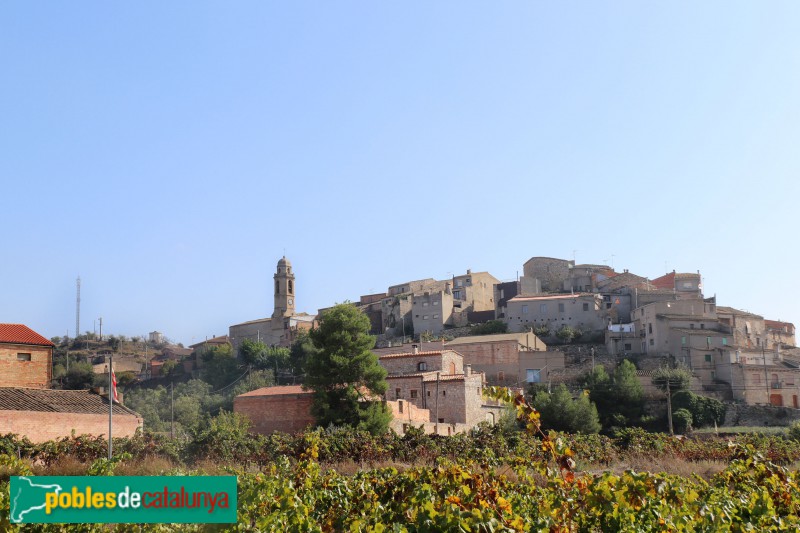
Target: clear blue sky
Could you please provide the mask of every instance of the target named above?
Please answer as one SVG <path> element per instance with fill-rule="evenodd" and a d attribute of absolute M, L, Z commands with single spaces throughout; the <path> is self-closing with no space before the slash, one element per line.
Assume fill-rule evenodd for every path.
<path fill-rule="evenodd" d="M 272 314 L 271 277 L 284 250 L 296 270 L 298 310 L 308 312 L 409 280 L 487 270 L 500 279 L 513 279 L 530 256 L 553 256 L 613 266 L 653 278 L 672 270 L 702 272 L 706 295 L 718 295 L 718 302 L 800 325 L 795 293 L 800 145 L 800 3 L 794 2 L 203 2 L 7 2 L 0 5 L 0 180 L 0 234 L 3 246 L 0 322 L 23 322 L 46 336 L 75 334 L 75 277 L 82 277 L 81 331 L 92 330 L 94 318 L 103 317 L 105 332 L 132 336 L 156 330 L 187 344 L 224 332 L 232 324 Z"/>

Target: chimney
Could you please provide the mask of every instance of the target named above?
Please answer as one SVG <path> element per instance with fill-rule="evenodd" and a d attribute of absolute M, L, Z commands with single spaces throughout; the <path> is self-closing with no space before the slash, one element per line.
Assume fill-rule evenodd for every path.
<path fill-rule="evenodd" d="M 469 365 L 465 365 L 465 376 L 467 377 L 471 376 L 472 372 L 472 366 L 468 364 Z"/>
<path fill-rule="evenodd" d="M 418 354 L 419 352 L 419 346 L 416 344 L 412 344 L 412 353 L 414 354 Z"/>
<path fill-rule="evenodd" d="M 471 275 L 471 269 L 467 269 L 467 275 Z"/>

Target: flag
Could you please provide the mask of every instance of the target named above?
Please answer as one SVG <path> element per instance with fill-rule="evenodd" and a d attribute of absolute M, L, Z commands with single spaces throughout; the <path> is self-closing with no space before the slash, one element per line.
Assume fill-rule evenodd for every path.
<path fill-rule="evenodd" d="M 112 393 L 113 397 L 113 401 L 119 403 L 119 401 L 117 389 L 117 381 L 114 373 L 112 369 L 111 373 Z"/>

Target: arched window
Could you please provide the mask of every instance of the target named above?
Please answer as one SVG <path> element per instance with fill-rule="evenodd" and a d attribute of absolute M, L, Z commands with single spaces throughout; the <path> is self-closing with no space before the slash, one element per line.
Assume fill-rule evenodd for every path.
<path fill-rule="evenodd" d="M 288 283 L 288 294 L 292 294 L 293 290 L 293 284 L 292 280 L 289 280 Z"/>

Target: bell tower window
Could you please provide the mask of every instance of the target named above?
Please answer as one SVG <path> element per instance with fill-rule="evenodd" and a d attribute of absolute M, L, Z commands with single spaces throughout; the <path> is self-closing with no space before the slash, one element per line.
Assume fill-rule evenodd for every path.
<path fill-rule="evenodd" d="M 275 280 L 275 293 L 276 295 L 279 294 L 279 281 L 277 280 Z"/>
<path fill-rule="evenodd" d="M 292 294 L 293 292 L 293 284 L 292 280 L 288 280 L 288 294 Z"/>

